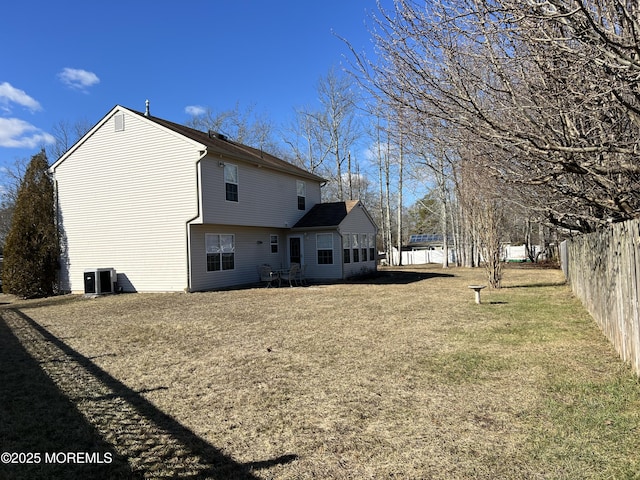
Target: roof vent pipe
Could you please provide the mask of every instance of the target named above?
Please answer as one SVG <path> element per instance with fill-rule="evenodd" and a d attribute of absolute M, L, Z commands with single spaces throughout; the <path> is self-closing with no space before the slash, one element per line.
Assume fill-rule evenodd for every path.
<path fill-rule="evenodd" d="M 208 130 L 208 137 L 214 139 L 212 138 L 216 138 L 222 140 L 227 140 L 227 138 L 224 134 L 217 132 L 213 130 Z"/>
<path fill-rule="evenodd" d="M 150 116 L 150 107 L 149 109 L 150 103 L 148 99 L 147 99 L 145 103 L 146 108 L 145 111 L 145 116 L 148 117 Z"/>

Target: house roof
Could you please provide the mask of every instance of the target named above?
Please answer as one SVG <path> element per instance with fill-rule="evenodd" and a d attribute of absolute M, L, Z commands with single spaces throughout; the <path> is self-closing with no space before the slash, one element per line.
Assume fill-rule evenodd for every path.
<path fill-rule="evenodd" d="M 330 227 L 338 227 L 351 210 L 361 202 L 354 200 L 349 201 L 324 203 L 315 204 L 292 228 L 307 228 Z"/>
<path fill-rule="evenodd" d="M 157 117 L 148 116 L 141 112 L 117 105 L 109 112 L 77 142 L 50 167 L 51 172 L 55 170 L 61 163 L 114 114 L 118 111 L 125 111 L 139 116 L 202 146 L 206 147 L 208 153 L 235 160 L 242 161 L 261 167 L 270 168 L 282 172 L 320 182 L 326 182 L 326 179 L 305 170 L 275 156 L 255 148 L 232 141 L 221 135 L 214 132 L 204 132 Z"/>
<path fill-rule="evenodd" d="M 135 110 L 127 109 L 131 112 L 136 114 L 177 133 L 206 146 L 209 152 L 218 153 L 224 156 L 231 157 L 261 166 L 267 167 L 287 173 L 308 178 L 320 182 L 325 182 L 325 179 L 266 152 L 260 150 L 231 140 L 222 135 L 212 131 L 204 132 L 157 117 L 151 116 Z"/>

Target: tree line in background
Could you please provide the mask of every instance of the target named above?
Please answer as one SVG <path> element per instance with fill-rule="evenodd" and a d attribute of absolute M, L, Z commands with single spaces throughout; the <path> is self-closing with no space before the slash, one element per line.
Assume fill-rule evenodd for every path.
<path fill-rule="evenodd" d="M 561 235 L 591 232 L 616 222 L 638 217 L 640 209 L 640 165 L 638 161 L 640 130 L 640 6 L 624 0 L 444 0 L 437 2 L 394 0 L 392 7 L 371 14 L 375 59 L 351 48 L 351 59 L 346 70 L 331 69 L 316 85 L 318 104 L 296 108 L 291 124 L 278 128 L 267 116 L 258 114 L 253 106 L 222 111 L 211 109 L 186 121 L 187 126 L 220 131 L 232 139 L 273 153 L 329 180 L 323 191 L 323 201 L 361 199 L 380 227 L 379 245 L 392 260 L 392 247 L 400 249 L 410 233 L 440 233 L 445 249 L 454 249 L 456 263 L 467 266 L 487 265 L 491 286 L 499 286 L 501 276 L 500 247 L 505 241 L 525 243 L 532 261 Z M 57 145 L 48 158 L 58 158 L 86 129 L 86 122 L 73 126 L 61 123 L 56 131 Z M 10 210 L 11 201 L 5 202 L 0 218 Z M 406 209 L 407 197 L 413 204 Z"/>
<path fill-rule="evenodd" d="M 640 5 L 623 0 L 464 0 L 432 2 L 396 0 L 391 10 L 380 9 L 375 18 L 374 40 L 378 56 L 372 61 L 354 51 L 354 68 L 363 86 L 393 112 L 408 145 L 433 171 L 443 210 L 452 209 L 449 215 L 443 215 L 442 232 L 452 231 L 462 262 L 472 261 L 478 250 L 489 267 L 491 285 L 500 285 L 499 247 L 506 235 L 505 228 L 516 215 L 528 225 L 534 223 L 550 226 L 561 232 L 590 232 L 616 222 L 637 218 L 640 210 L 640 164 L 638 160 L 640 116 Z"/>

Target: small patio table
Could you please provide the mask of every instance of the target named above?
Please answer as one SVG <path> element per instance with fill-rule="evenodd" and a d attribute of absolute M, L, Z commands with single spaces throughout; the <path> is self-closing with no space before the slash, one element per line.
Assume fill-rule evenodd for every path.
<path fill-rule="evenodd" d="M 297 281 L 296 278 L 292 278 L 291 275 L 292 267 L 289 268 L 283 268 L 274 270 L 278 276 L 279 282 L 279 286 L 281 286 L 281 282 L 284 276 L 285 280 L 289 281 L 290 286 L 293 286 L 295 282 L 297 285 Z M 299 272 L 299 269 L 296 271 Z"/>

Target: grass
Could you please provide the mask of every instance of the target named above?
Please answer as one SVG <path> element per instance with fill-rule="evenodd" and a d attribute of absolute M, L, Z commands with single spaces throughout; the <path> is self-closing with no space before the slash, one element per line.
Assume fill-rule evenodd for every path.
<path fill-rule="evenodd" d="M 635 376 L 621 363 L 584 309 L 564 285 L 560 271 L 508 268 L 502 290 L 482 292 L 483 305 L 476 305 L 467 285 L 483 281 L 483 271 L 426 267 L 387 270 L 382 277 L 348 284 L 276 289 L 253 289 L 193 294 L 120 295 L 90 300 L 73 296 L 3 305 L 0 340 L 0 393 L 11 399 L 0 408 L 0 437 L 4 451 L 92 451 L 112 453 L 114 460 L 110 465 L 0 466 L 0 477 L 15 478 L 303 478 L 565 479 L 640 478 L 640 386 Z"/>

